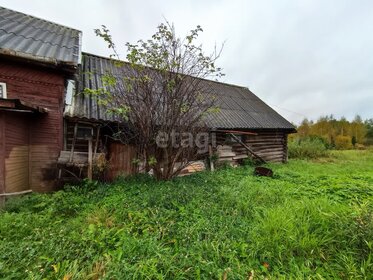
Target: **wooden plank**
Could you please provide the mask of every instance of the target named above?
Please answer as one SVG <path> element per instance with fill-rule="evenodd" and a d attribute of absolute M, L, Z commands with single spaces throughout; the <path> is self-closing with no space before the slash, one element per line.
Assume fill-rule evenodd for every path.
<path fill-rule="evenodd" d="M 250 157 L 246 154 L 242 154 L 244 155 L 238 155 L 234 157 L 233 156 L 233 160 L 244 159 Z"/>
<path fill-rule="evenodd" d="M 242 144 L 242 146 L 244 146 L 254 157 L 263 162 L 265 162 L 265 160 L 255 152 L 248 146 L 244 143 L 237 137 L 233 134 L 230 135 L 238 142 Z"/>
<path fill-rule="evenodd" d="M 88 163 L 88 153 L 86 152 L 74 152 L 73 159 L 72 163 Z M 63 164 L 70 162 L 70 155 L 71 151 L 61 151 L 60 155 L 58 159 L 58 163 Z"/>
<path fill-rule="evenodd" d="M 214 162 L 211 160 L 213 155 L 213 152 L 212 145 L 209 145 L 209 155 L 210 161 L 209 159 L 210 166 L 210 170 L 213 172 L 215 168 L 214 166 Z"/>
<path fill-rule="evenodd" d="M 88 142 L 88 176 L 87 176 L 89 180 L 92 180 L 93 163 L 92 160 L 93 155 L 92 146 L 92 139 L 89 139 Z"/>
<path fill-rule="evenodd" d="M 232 152 L 224 152 L 218 151 L 218 156 L 223 158 L 226 157 L 232 157 L 236 156 L 236 153 Z"/>
<path fill-rule="evenodd" d="M 216 130 L 216 132 L 230 133 L 242 135 L 258 135 L 258 133 L 252 132 L 243 131 L 231 130 Z"/>
<path fill-rule="evenodd" d="M 116 179 L 115 178 L 120 175 L 127 175 L 134 174 L 136 170 L 134 166 L 133 161 L 136 157 L 136 149 L 134 146 L 126 145 L 119 143 L 111 143 L 109 147 L 110 167 L 108 174 L 110 180 Z"/>
<path fill-rule="evenodd" d="M 71 147 L 71 151 L 69 161 L 72 162 L 74 153 L 74 149 L 76 138 L 78 126 L 78 123 L 75 123 L 74 129 L 74 133 L 73 142 Z"/>

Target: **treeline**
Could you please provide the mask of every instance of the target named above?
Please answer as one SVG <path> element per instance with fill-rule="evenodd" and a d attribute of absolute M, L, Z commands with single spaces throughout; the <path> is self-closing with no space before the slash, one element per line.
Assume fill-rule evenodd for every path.
<path fill-rule="evenodd" d="M 318 139 L 324 143 L 327 148 L 336 149 L 341 149 L 362 148 L 367 145 L 373 145 L 373 118 L 364 120 L 358 115 L 351 121 L 350 121 L 343 117 L 336 119 L 332 115 L 320 117 L 316 122 L 306 119 L 305 118 L 297 128 L 297 133 L 290 136 L 290 139 L 294 140 L 311 139 L 313 138 Z"/>

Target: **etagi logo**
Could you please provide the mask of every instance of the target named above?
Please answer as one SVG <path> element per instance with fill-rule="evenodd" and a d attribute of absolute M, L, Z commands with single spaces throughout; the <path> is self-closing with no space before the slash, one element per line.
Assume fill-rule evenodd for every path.
<path fill-rule="evenodd" d="M 165 148 L 169 147 L 178 148 L 197 148 L 197 154 L 203 154 L 208 152 L 208 148 L 210 143 L 214 148 L 216 145 L 216 137 L 214 133 L 201 132 L 194 134 L 186 132 L 181 133 L 174 131 L 170 132 L 172 133 L 159 132 L 156 138 L 156 143 L 159 148 Z"/>

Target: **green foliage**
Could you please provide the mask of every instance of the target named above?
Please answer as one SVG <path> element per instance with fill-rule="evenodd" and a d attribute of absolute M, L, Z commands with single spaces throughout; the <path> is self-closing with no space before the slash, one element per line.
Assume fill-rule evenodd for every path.
<path fill-rule="evenodd" d="M 365 121 L 366 135 L 366 142 L 364 142 L 368 145 L 373 145 L 373 118 L 370 119 Z"/>
<path fill-rule="evenodd" d="M 317 137 L 307 137 L 309 138 L 290 140 L 288 144 L 288 150 L 289 158 L 310 159 L 318 158 L 320 157 L 324 157 L 328 155 L 327 148 L 325 142 L 321 139 Z"/>
<path fill-rule="evenodd" d="M 346 136 L 338 135 L 335 139 L 335 148 L 341 150 L 345 150 L 353 148 L 352 142 L 352 138 L 350 136 Z"/>
<path fill-rule="evenodd" d="M 259 162 L 251 157 L 249 157 L 247 158 L 242 160 L 242 165 L 245 166 L 255 166 L 259 164 Z"/>
<path fill-rule="evenodd" d="M 353 147 L 356 144 L 365 144 L 369 145 L 373 143 L 373 125 L 371 125 L 373 121 L 369 120 L 363 122 L 360 116 L 356 115 L 352 121 L 348 121 L 346 118 L 342 117 L 338 120 L 332 115 L 328 116 L 322 116 L 315 122 L 304 119 L 301 123 L 297 128 L 297 133 L 290 136 L 291 139 L 300 138 L 305 138 L 314 136 L 322 138 L 327 142 L 329 148 L 335 148 L 336 144 L 335 142 L 337 138 L 341 136 L 346 137 L 350 137 Z M 344 149 L 345 144 L 344 144 L 339 148 Z M 348 144 L 346 149 L 352 148 Z M 357 148 L 360 145 L 356 145 Z"/>
<path fill-rule="evenodd" d="M 290 160 L 288 164 L 268 164 L 276 176 L 272 178 L 253 176 L 253 167 L 232 168 L 211 173 L 205 172 L 160 183 L 144 173 L 109 184 L 87 181 L 79 186 L 72 186 L 53 194 L 34 194 L 9 200 L 6 207 L 0 214 L 0 279 L 248 279 L 253 272 L 256 279 L 373 279 L 373 150 L 351 151 L 333 151 L 330 157 L 321 161 Z"/>
<path fill-rule="evenodd" d="M 161 180 L 171 179 L 178 174 L 179 168 L 174 167 L 180 160 L 181 154 L 183 159 L 181 168 L 185 167 L 197 157 L 199 150 L 193 145 L 180 145 L 177 150 L 173 145 L 173 137 L 167 137 L 162 148 L 157 144 L 160 135 L 171 135 L 187 132 L 195 139 L 199 133 L 207 131 L 206 118 L 217 112 L 216 95 L 209 82 L 201 82 L 201 79 L 216 79 L 223 76 L 222 69 L 216 66 L 216 62 L 222 50 L 215 48 L 212 53 L 206 54 L 201 45 L 197 41 L 203 30 L 199 25 L 188 32 L 186 36 L 182 37 L 177 36 L 174 26 L 167 21 L 157 26 L 156 32 L 148 40 L 141 39 L 134 43 L 126 43 L 127 50 L 125 62 L 120 63 L 118 53 L 108 28 L 104 27 L 95 30 L 96 35 L 100 37 L 106 42 L 113 53 L 110 63 L 120 67 L 116 69 L 109 67 L 101 76 L 101 83 L 94 83 L 101 88 L 93 90 L 85 89 L 83 93 L 93 96 L 105 111 L 113 116 L 117 122 L 126 124 L 116 126 L 116 132 L 111 135 L 114 139 L 126 144 L 137 144 L 137 155 L 145 165 L 146 170 L 153 166 L 154 176 Z"/>
<path fill-rule="evenodd" d="M 355 146 L 357 143 L 356 136 L 352 136 L 351 140 L 351 144 L 355 147 Z"/>

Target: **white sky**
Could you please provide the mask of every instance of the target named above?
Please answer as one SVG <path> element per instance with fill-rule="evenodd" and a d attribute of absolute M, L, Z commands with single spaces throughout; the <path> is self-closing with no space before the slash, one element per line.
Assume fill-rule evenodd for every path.
<path fill-rule="evenodd" d="M 125 52 L 124 43 L 149 38 L 155 31 L 157 25 L 166 19 L 174 24 L 180 37 L 199 24 L 204 30 L 201 39 L 207 52 L 211 51 L 214 45 L 226 42 L 221 58 L 217 64 L 223 68 L 226 75 L 221 81 L 249 87 L 256 94 L 277 111 L 291 121 L 298 123 L 305 117 L 316 120 L 320 115 L 333 114 L 337 117 L 344 116 L 351 119 L 358 113 L 364 118 L 373 118 L 373 1 L 367 0 L 271 0 L 218 0 L 164 1 L 76 0 L 0 0 L 0 6 L 23 12 L 75 28 L 83 31 L 83 51 L 108 56 L 110 52 L 102 40 L 94 35 L 93 29 L 98 28 L 103 24 L 109 28 L 121 53 Z"/>

